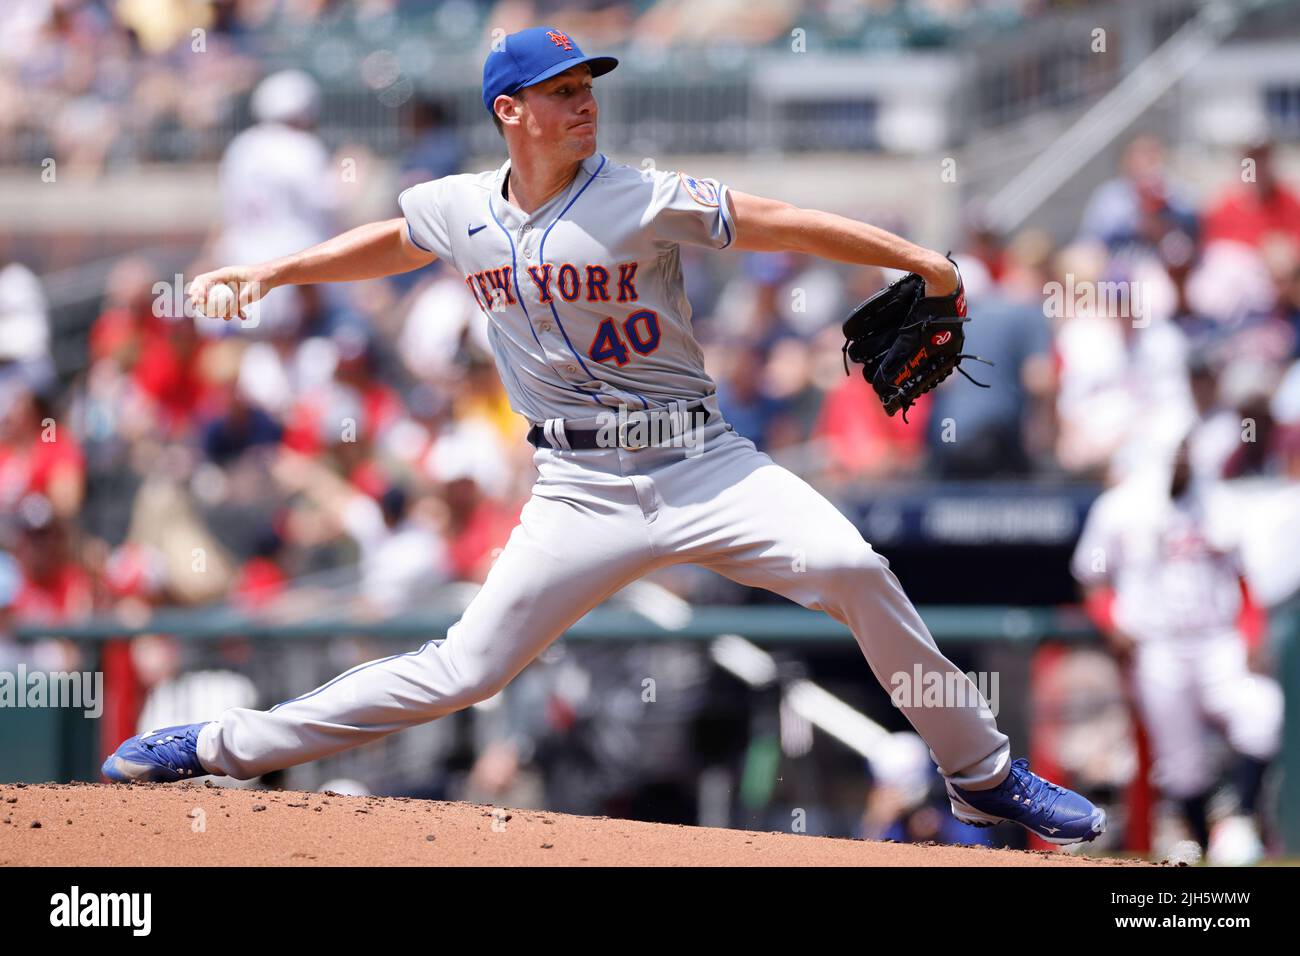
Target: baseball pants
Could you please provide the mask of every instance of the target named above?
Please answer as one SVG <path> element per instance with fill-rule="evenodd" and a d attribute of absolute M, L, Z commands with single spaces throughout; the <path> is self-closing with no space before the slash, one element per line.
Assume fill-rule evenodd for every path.
<path fill-rule="evenodd" d="M 1282 690 L 1272 678 L 1249 671 L 1245 644 L 1237 632 L 1230 630 L 1213 634 L 1154 637 L 1138 643 L 1133 674 L 1139 708 L 1152 744 L 1152 783 L 1171 798 L 1182 799 L 1204 794 L 1218 779 L 1206 738 L 1212 726 L 1222 732 L 1233 752 L 1262 761 L 1271 760 L 1280 750 L 1284 706 Z"/>
<path fill-rule="evenodd" d="M 497 693 L 584 614 L 632 581 L 656 569 L 678 563 L 702 564 L 744 585 L 769 589 L 811 609 L 823 610 L 851 630 L 873 673 L 888 692 L 892 675 L 914 676 L 918 664 L 926 678 L 965 690 L 942 701 L 897 702 L 930 749 L 941 773 L 960 786 L 980 790 L 1000 783 L 1009 763 L 1009 744 L 975 685 L 943 656 L 891 570 L 847 518 L 803 479 L 776 464 L 719 416 L 698 431 L 695 447 L 654 446 L 641 449 L 536 450 L 538 477 L 516 527 L 481 588 L 440 644 L 360 665 L 308 693 L 264 711 L 232 708 L 202 729 L 197 756 L 210 772 L 246 779 L 274 770 L 311 761 L 462 709 Z"/>

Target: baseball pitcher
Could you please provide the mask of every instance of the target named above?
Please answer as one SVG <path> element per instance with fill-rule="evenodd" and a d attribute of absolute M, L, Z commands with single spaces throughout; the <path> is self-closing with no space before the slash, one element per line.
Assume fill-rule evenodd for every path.
<path fill-rule="evenodd" d="M 362 226 L 286 259 L 220 269 L 194 279 L 188 294 L 198 306 L 218 284 L 233 288 L 239 310 L 279 286 L 372 279 L 413 270 L 440 259 L 459 272 L 488 319 L 496 364 L 514 410 L 528 419 L 538 477 L 520 520 L 484 584 L 444 641 L 362 665 L 268 711 L 232 709 L 206 722 L 131 737 L 104 763 L 110 781 L 172 781 L 219 773 L 242 779 L 319 758 L 464 708 L 495 694 L 592 607 L 649 571 L 683 561 L 706 566 L 744 585 L 770 589 L 806 607 L 824 611 L 850 628 L 878 681 L 921 668 L 964 690 L 954 701 L 902 708 L 939 765 L 957 818 L 984 827 L 1008 819 L 1059 845 L 1091 840 L 1105 829 L 1105 811 L 1011 760 L 1008 741 L 973 684 L 944 657 L 887 565 L 850 522 L 804 480 L 776 464 L 725 421 L 693 331 L 680 268 L 680 245 L 759 251 L 796 250 L 834 260 L 893 268 L 912 276 L 846 322 L 846 354 L 860 364 L 891 415 L 948 375 L 959 360 L 966 303 L 957 270 L 946 257 L 858 221 L 736 191 L 712 179 L 621 165 L 597 151 L 598 108 L 592 81 L 617 67 L 614 57 L 585 55 L 568 35 L 551 27 L 510 34 L 484 61 L 482 103 L 507 143 L 509 159 L 498 168 L 415 185 L 399 196 L 402 217 Z"/>

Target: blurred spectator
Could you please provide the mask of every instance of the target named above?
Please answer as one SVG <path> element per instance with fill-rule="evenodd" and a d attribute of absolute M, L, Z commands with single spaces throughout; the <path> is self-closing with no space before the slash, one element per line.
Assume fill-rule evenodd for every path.
<path fill-rule="evenodd" d="M 853 373 L 831 391 L 822 407 L 813 436 L 824 443 L 827 456 L 827 477 L 835 483 L 877 480 L 906 475 L 916 471 L 923 462 L 924 439 L 934 397 L 932 392 L 924 396 L 908 411 L 908 423 L 901 413 L 891 417 L 886 414 L 874 390 L 862 377 L 860 368 L 855 368 Z"/>
<path fill-rule="evenodd" d="M 28 268 L 17 262 L 5 262 L 0 255 L 0 366 L 13 362 L 38 362 L 49 357 L 50 334 L 46 300 L 38 279 Z"/>
<path fill-rule="evenodd" d="M 1244 398 L 1237 408 L 1242 424 L 1242 440 L 1236 443 L 1232 453 L 1223 464 L 1222 477 L 1230 479 L 1272 473 L 1281 467 L 1281 449 L 1278 444 L 1285 436 L 1285 431 L 1276 427 L 1269 404 L 1267 392 L 1260 390 Z"/>
<path fill-rule="evenodd" d="M 314 131 L 320 108 L 320 90 L 314 79 L 300 70 L 285 70 L 264 78 L 254 91 L 250 105 L 256 124 L 235 137 L 224 152 L 219 173 L 223 220 L 209 257 L 223 263 L 254 263 L 276 258 L 323 241 L 338 232 L 335 216 L 341 200 L 339 172 L 332 167 L 330 155 Z M 303 308 L 295 288 L 274 289 L 259 304 L 259 329 L 270 330 L 281 324 L 299 322 Z M 199 320 L 215 334 L 226 328 L 220 319 Z"/>
<path fill-rule="evenodd" d="M 1004 238 L 992 219 L 985 202 L 976 201 L 969 204 L 964 211 L 967 256 L 981 264 L 989 282 L 998 284 L 1004 281 L 1009 264 L 1009 255 Z M 964 269 L 963 276 L 969 271 Z"/>
<path fill-rule="evenodd" d="M 1238 414 L 1223 403 L 1220 393 L 1218 371 L 1209 357 L 1202 352 L 1193 355 L 1189 367 L 1189 384 L 1197 418 L 1190 438 L 1189 459 L 1194 473 L 1199 479 L 1211 480 L 1223 477 L 1225 465 L 1241 441 L 1241 431 Z"/>
<path fill-rule="evenodd" d="M 629 37 L 638 4 L 627 0 L 498 0 L 491 8 L 484 22 L 509 33 L 541 24 L 553 24 L 564 30 L 571 24 L 581 30 L 577 35 L 584 46 L 600 47 L 625 42 Z"/>
<path fill-rule="evenodd" d="M 744 256 L 742 270 L 725 285 L 720 294 L 713 319 L 709 324 L 711 335 L 720 339 L 746 339 L 765 351 L 784 335 L 791 334 L 785 320 L 785 310 L 791 298 L 785 293 L 796 272 L 798 261 L 792 253 L 749 253 Z"/>
<path fill-rule="evenodd" d="M 0 671 L 12 670 L 20 664 L 36 669 L 51 671 L 68 670 L 77 666 L 79 656 L 74 646 L 62 639 L 47 639 L 28 644 L 19 644 L 13 635 L 17 623 L 40 619 L 41 608 L 21 607 L 24 592 L 28 591 L 24 568 L 13 555 L 0 551 Z"/>
<path fill-rule="evenodd" d="M 769 349 L 763 375 L 761 392 L 780 406 L 782 414 L 773 421 L 766 435 L 766 451 L 778 451 L 805 443 L 811 435 L 821 409 L 824 396 L 814 377 L 816 362 L 814 351 L 826 340 L 839 335 L 837 327 L 810 342 L 792 336 L 781 339 Z M 826 355 L 834 354 L 832 347 L 826 342 Z"/>
<path fill-rule="evenodd" d="M 786 414 L 785 403 L 765 392 L 763 375 L 766 357 L 763 351 L 755 346 L 740 343 L 726 350 L 728 359 L 726 372 L 717 381 L 717 393 L 719 405 L 724 415 L 740 434 L 752 440 L 761 451 L 770 447 L 773 434 Z"/>
<path fill-rule="evenodd" d="M 361 593 L 370 611 L 387 615 L 413 605 L 429 588 L 448 577 L 449 563 L 444 539 L 422 513 L 413 511 L 407 490 L 392 484 L 380 493 L 377 501 L 331 472 L 326 466 L 308 457 L 285 450 L 275 462 L 274 476 L 288 491 L 302 493 L 312 505 L 320 518 L 334 523 L 354 540 L 360 552 Z"/>
<path fill-rule="evenodd" d="M 1271 141 L 1263 140 L 1247 146 L 1243 152 L 1243 161 L 1242 182 L 1231 187 L 1210 204 L 1205 216 L 1204 240 L 1207 244 L 1217 241 L 1237 242 L 1261 248 L 1271 239 L 1281 237 L 1300 249 L 1300 196 L 1279 179 L 1274 160 L 1274 149 Z"/>
<path fill-rule="evenodd" d="M 400 355 L 408 373 L 419 379 L 434 382 L 452 377 L 466 353 L 463 349 L 471 347 L 483 355 L 493 354 L 488 335 L 488 318 L 466 292 L 464 279 L 452 270 L 435 263 L 431 268 L 418 272 L 422 279 L 412 293 L 398 343 Z"/>
<path fill-rule="evenodd" d="M 0 479 L 0 512 L 11 512 L 26 495 L 40 495 L 59 519 L 74 519 L 80 510 L 85 492 L 85 462 L 79 441 L 71 424 L 56 418 L 50 395 L 54 384 L 47 382 L 29 382 L 28 376 L 14 374 L 0 381 Z"/>
<path fill-rule="evenodd" d="M 1193 414 L 1186 369 L 1186 340 L 1177 325 L 1168 321 L 1155 321 L 1130 298 L 1107 302 L 1101 293 L 1107 260 L 1095 247 L 1077 245 L 1064 251 L 1058 261 L 1062 289 L 1094 290 L 1092 296 L 1065 299 L 1064 316 L 1057 329 L 1056 346 L 1060 385 L 1057 403 L 1059 430 L 1056 452 L 1059 463 L 1067 471 L 1101 476 L 1109 469 L 1118 474 L 1127 473 L 1172 447 L 1183 433 Z M 1109 287 L 1118 290 L 1143 287 L 1110 281 Z"/>
<path fill-rule="evenodd" d="M 520 520 L 520 508 L 508 507 L 485 493 L 469 470 L 461 471 L 453 463 L 452 470 L 442 472 L 441 477 L 445 483 L 443 493 L 448 513 L 449 560 L 452 572 L 458 580 L 482 582 Z"/>
<path fill-rule="evenodd" d="M 232 382 L 223 391 L 221 411 L 205 423 L 202 440 L 205 453 L 214 464 L 221 465 L 229 464 L 250 448 L 278 444 L 281 438 L 283 429 L 267 412 L 252 404 L 248 396 Z"/>
<path fill-rule="evenodd" d="M 466 150 L 456 127 L 449 119 L 446 106 L 438 100 L 422 97 L 416 99 L 412 106 L 409 120 L 412 143 L 399 160 L 399 190 L 424 182 L 435 180 L 460 172 L 465 159 Z"/>
<path fill-rule="evenodd" d="M 766 44 L 787 33 L 801 9 L 798 0 L 722 0 L 704 7 L 690 4 L 683 0 L 657 0 L 637 21 L 632 33 L 638 42 L 653 47 L 665 48 L 681 44 L 688 45 L 705 44 L 724 34 L 737 44 L 756 45 Z"/>
<path fill-rule="evenodd" d="M 1171 182 L 1167 170 L 1164 144 L 1154 135 L 1140 134 L 1126 145 L 1120 163 L 1120 176 L 1101 185 L 1093 194 L 1083 215 L 1079 237 L 1104 242 L 1112 251 L 1136 244 L 1155 246 L 1168 231 L 1176 229 L 1194 237 L 1197 231 L 1197 215 L 1179 186 Z"/>
<path fill-rule="evenodd" d="M 858 839 L 884 840 L 902 843 L 934 843 L 952 845 L 993 845 L 988 831 L 962 823 L 952 815 L 949 799 L 927 747 L 918 735 L 908 730 L 889 735 L 869 762 L 872 783 L 860 821 L 853 835 Z"/>
<path fill-rule="evenodd" d="M 150 54 L 162 53 L 172 48 L 178 41 L 189 38 L 192 29 L 209 27 L 213 19 L 213 4 L 207 0 L 118 0 L 114 5 L 115 16 L 136 38 L 144 52 Z"/>
<path fill-rule="evenodd" d="M 103 307 L 91 329 L 89 343 L 91 362 L 111 358 L 123 371 L 133 369 L 143 349 L 157 339 L 166 337 L 167 323 L 155 310 L 156 295 L 153 290 L 158 270 L 154 264 L 145 259 L 128 257 L 115 264 L 106 281 Z"/>
<path fill-rule="evenodd" d="M 478 416 L 466 415 L 443 423 L 433 439 L 421 464 L 422 471 L 435 482 L 446 484 L 465 478 L 471 479 L 478 488 L 491 497 L 503 500 L 511 491 L 511 475 L 507 472 L 506 463 L 509 459 L 504 441 L 491 420 Z"/>
<path fill-rule="evenodd" d="M 194 322 L 186 317 L 173 317 L 169 315 L 164 318 L 162 334 L 147 340 L 142 347 L 139 360 L 132 370 L 133 381 L 144 397 L 150 401 L 153 417 L 160 434 L 172 438 L 186 437 L 193 429 L 211 394 L 205 371 L 205 358 L 210 352 L 211 343 L 201 338 Z"/>
<path fill-rule="evenodd" d="M 398 392 L 376 374 L 377 357 L 372 337 L 361 328 L 348 326 L 331 336 L 322 352 L 321 361 L 333 365 L 331 377 L 304 392 L 287 416 L 285 444 L 296 451 L 312 454 L 331 448 L 351 462 L 352 468 L 362 468 L 367 464 L 370 450 L 374 443 L 382 441 L 386 430 L 398 422 L 402 413 L 402 402 Z"/>
<path fill-rule="evenodd" d="M 237 605 L 254 612 L 273 604 L 284 592 L 288 583 L 288 577 L 282 565 L 286 542 L 277 527 L 267 525 L 259 532 L 251 555 L 241 567 L 232 589 L 232 598 Z"/>
<path fill-rule="evenodd" d="M 40 494 L 29 494 L 19 502 L 16 510 L 19 527 L 18 559 L 22 567 L 23 583 L 14 602 L 15 613 L 24 621 L 51 624 L 75 621 L 87 617 L 92 610 L 93 594 L 92 580 L 76 559 L 70 543 L 68 526 L 57 516 L 49 500 Z"/>
<path fill-rule="evenodd" d="M 1050 331 L 1041 308 L 1009 299 L 998 289 L 979 261 L 959 260 L 968 297 L 968 310 L 974 320 L 967 330 L 966 350 L 990 362 L 990 366 L 968 363 L 975 378 L 990 388 L 978 389 L 954 376 L 935 391 L 927 438 L 931 459 L 938 476 L 956 478 L 1027 475 L 1031 467 L 1024 438 L 1024 417 L 1033 398 L 1046 397 L 1051 386 Z"/>

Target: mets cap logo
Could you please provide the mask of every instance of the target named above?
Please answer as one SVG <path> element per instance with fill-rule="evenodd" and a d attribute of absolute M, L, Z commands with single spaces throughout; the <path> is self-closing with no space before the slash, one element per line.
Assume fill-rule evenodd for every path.
<path fill-rule="evenodd" d="M 547 31 L 546 36 L 556 45 L 570 52 L 573 48 L 572 41 L 563 32 L 557 31 Z"/>
<path fill-rule="evenodd" d="M 715 181 L 698 179 L 679 172 L 680 178 L 687 191 L 695 201 L 705 206 L 719 206 L 720 202 L 718 186 Z"/>

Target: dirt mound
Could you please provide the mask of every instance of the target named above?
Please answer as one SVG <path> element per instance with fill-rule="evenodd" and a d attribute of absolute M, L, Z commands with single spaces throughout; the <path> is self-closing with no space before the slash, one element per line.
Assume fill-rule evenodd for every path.
<path fill-rule="evenodd" d="M 0 785 L 0 865 L 120 866 L 232 865 L 678 865 L 1037 866 L 1124 865 L 1127 861 L 1089 859 L 1061 852 L 1045 853 L 927 845 L 905 845 L 798 835 L 666 825 L 407 798 L 351 797 L 317 793 L 233 789 L 188 783 L 133 786 L 86 784 Z"/>

